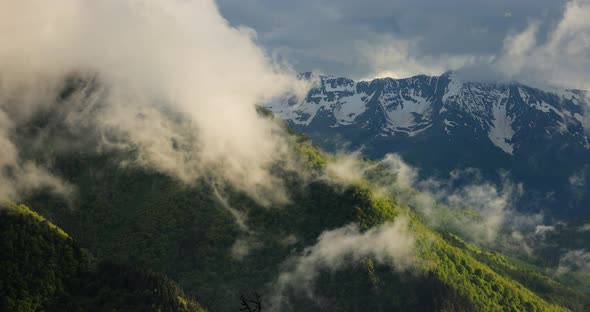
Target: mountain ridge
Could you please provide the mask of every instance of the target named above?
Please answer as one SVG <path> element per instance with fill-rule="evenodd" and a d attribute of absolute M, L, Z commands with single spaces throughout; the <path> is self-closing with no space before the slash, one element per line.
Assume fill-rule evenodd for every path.
<path fill-rule="evenodd" d="M 586 127 L 588 117 L 586 110 L 590 102 L 586 91 L 549 88 L 541 89 L 518 83 L 493 83 L 464 81 L 454 71 L 438 76 L 420 75 L 402 79 L 384 78 L 357 82 L 349 78 L 320 76 L 305 98 L 299 102 L 294 98 L 277 98 L 265 106 L 296 130 L 307 135 L 317 144 L 328 151 L 359 150 L 368 158 L 381 158 L 390 153 L 398 153 L 410 164 L 420 169 L 424 177 L 441 176 L 458 169 L 476 168 L 481 170 L 486 180 L 502 181 L 501 172 L 508 172 L 517 183 L 523 183 L 531 195 L 521 206 L 529 206 L 533 199 L 551 197 L 543 207 L 522 208 L 526 210 L 548 210 L 552 215 L 571 216 L 578 214 L 590 201 L 588 194 L 572 196 L 578 186 L 583 187 L 590 172 L 590 141 Z M 304 74 L 301 78 L 313 80 L 312 74 Z"/>
<path fill-rule="evenodd" d="M 440 76 L 419 75 L 401 79 L 385 78 L 355 81 L 346 77 L 326 76 L 319 76 L 319 85 L 313 87 L 303 102 L 296 103 L 291 99 L 280 99 L 267 105 L 269 109 L 295 126 L 310 126 L 316 117 L 333 116 L 330 127 L 336 127 L 356 125 L 362 127 L 367 115 L 376 114 L 375 110 L 381 110 L 381 135 L 388 136 L 399 134 L 415 136 L 433 126 L 441 127 L 448 135 L 459 125 L 454 119 L 456 113 L 467 112 L 473 115 L 480 122 L 478 130 L 487 130 L 489 139 L 499 148 L 509 154 L 513 153 L 514 147 L 511 141 L 518 130 L 510 127 L 521 115 L 537 111 L 552 115 L 550 126 L 573 135 L 579 136 L 580 142 L 585 148 L 590 148 L 590 144 L 583 130 L 584 118 L 583 105 L 588 104 L 586 91 L 573 89 L 537 88 L 516 82 L 508 83 L 495 83 L 465 81 L 458 78 L 455 72 L 449 71 Z M 304 73 L 299 76 L 304 79 L 315 79 L 311 73 Z"/>

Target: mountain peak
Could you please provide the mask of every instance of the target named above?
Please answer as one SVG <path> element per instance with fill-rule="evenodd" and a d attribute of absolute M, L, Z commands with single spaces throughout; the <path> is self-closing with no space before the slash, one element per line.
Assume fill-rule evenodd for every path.
<path fill-rule="evenodd" d="M 362 130 L 375 137 L 412 137 L 420 135 L 441 135 L 452 139 L 457 133 L 470 133 L 473 138 L 488 141 L 501 151 L 509 155 L 517 153 L 522 142 L 531 135 L 544 137 L 548 139 L 560 137 L 585 148 L 590 148 L 589 140 L 584 131 L 584 104 L 588 104 L 585 92 L 552 88 L 540 89 L 517 83 L 506 84 L 500 83 L 465 81 L 455 71 L 448 71 L 439 76 L 420 75 L 406 78 L 379 78 L 368 81 L 355 81 L 345 77 L 319 76 L 320 84 L 310 91 L 304 101 L 298 103 L 290 99 L 277 99 L 266 106 L 300 131 L 306 132 L 306 128 L 329 128 L 343 131 Z M 310 79 L 311 73 L 301 74 Z"/>

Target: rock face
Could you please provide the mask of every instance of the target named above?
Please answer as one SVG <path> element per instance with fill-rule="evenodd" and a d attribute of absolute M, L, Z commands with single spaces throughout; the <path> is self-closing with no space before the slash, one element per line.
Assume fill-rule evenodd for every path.
<path fill-rule="evenodd" d="M 418 76 L 402 79 L 387 78 L 370 81 L 359 81 L 338 77 L 321 77 L 302 103 L 287 98 L 274 100 L 266 107 L 288 122 L 291 127 L 310 136 L 318 144 L 328 149 L 361 149 L 366 156 L 377 158 L 392 152 L 400 153 L 410 163 L 421 168 L 427 174 L 443 173 L 456 169 L 472 167 L 478 168 L 489 177 L 498 176 L 499 171 L 508 171 L 513 179 L 523 183 L 529 195 L 544 198 L 543 208 L 548 208 L 558 214 L 575 214 L 589 210 L 588 196 L 579 190 L 586 188 L 586 177 L 590 172 L 590 140 L 585 130 L 590 94 L 584 91 L 543 88 L 535 88 L 517 83 L 505 84 L 462 81 L 455 73 L 449 72 L 439 76 Z M 310 79 L 310 74 L 302 74 L 303 79 Z"/>

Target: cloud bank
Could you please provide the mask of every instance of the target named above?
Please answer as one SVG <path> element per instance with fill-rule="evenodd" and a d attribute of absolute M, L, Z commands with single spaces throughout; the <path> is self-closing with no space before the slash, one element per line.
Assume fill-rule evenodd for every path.
<path fill-rule="evenodd" d="M 540 29 L 542 21 L 538 19 L 531 20 L 525 29 L 520 32 L 505 37 L 503 54 L 498 59 L 497 68 L 511 79 L 526 81 L 542 84 L 550 84 L 572 88 L 590 89 L 590 80 L 588 73 L 590 66 L 590 21 L 586 18 L 590 13 L 590 1 L 584 0 L 575 0 L 567 2 L 562 16 L 558 23 L 543 37 Z"/>
<path fill-rule="evenodd" d="M 4 201 L 17 198 L 23 194 L 27 194 L 32 191 L 40 189 L 45 189 L 51 192 L 64 197 L 68 198 L 76 191 L 73 187 L 60 179 L 54 176 L 44 168 L 39 166 L 31 161 L 24 161 L 20 159 L 18 150 L 10 139 L 10 135 L 7 131 L 12 127 L 12 123 L 9 119 L 7 115 L 0 111 L 0 147 L 3 151 L 0 154 L 0 200 Z"/>
<path fill-rule="evenodd" d="M 590 273 L 590 252 L 583 250 L 572 250 L 567 252 L 561 257 L 559 261 L 559 265 L 556 272 L 558 274 L 564 274 L 571 271 L 579 271 L 587 273 Z"/>
<path fill-rule="evenodd" d="M 40 111 L 63 106 L 76 108 L 65 112 L 67 124 L 72 130 L 91 129 L 102 137 L 101 147 L 133 151 L 138 155 L 133 164 L 149 167 L 189 183 L 197 177 L 212 173 L 263 202 L 286 200 L 267 168 L 278 159 L 289 159 L 280 127 L 256 114 L 254 105 L 288 92 L 303 93 L 305 88 L 288 67 L 276 63 L 255 42 L 256 34 L 252 29 L 231 27 L 220 14 L 214 0 L 184 1 L 90 1 L 62 0 L 50 3 L 38 0 L 14 1 L 0 3 L 0 100 L 2 148 L 10 150 L 15 127 L 28 121 Z M 57 101 L 67 79 L 72 76 L 94 81 L 63 101 Z M 5 161 L 19 163 L 17 151 Z"/>
<path fill-rule="evenodd" d="M 387 187 L 391 187 L 390 183 L 395 183 L 397 187 L 406 187 L 410 186 L 417 181 L 418 170 L 404 162 L 400 156 L 396 154 L 387 154 L 381 160 L 371 163 L 362 159 L 360 151 L 348 153 L 341 153 L 334 156 L 327 162 L 325 175 L 323 178 L 334 183 L 346 186 L 361 182 L 368 178 L 379 188 Z M 385 191 L 380 189 L 379 191 Z"/>
<path fill-rule="evenodd" d="M 323 232 L 319 237 L 316 244 L 307 248 L 299 255 L 295 256 L 289 260 L 273 285 L 274 292 L 272 295 L 271 310 L 281 310 L 282 306 L 286 304 L 284 294 L 288 291 L 298 291 L 312 298 L 314 297 L 314 287 L 313 283 L 322 271 L 334 272 L 355 264 L 364 259 L 371 258 L 381 264 L 389 265 L 396 270 L 405 270 L 415 267 L 415 240 L 408 229 L 407 222 L 401 218 L 394 222 L 382 225 L 364 232 L 360 231 L 356 225 L 350 225 L 333 230 Z"/>
<path fill-rule="evenodd" d="M 426 223 L 435 228 L 452 232 L 473 243 L 517 255 L 531 255 L 542 244 L 547 232 L 554 230 L 554 226 L 546 223 L 547 221 L 542 211 L 528 212 L 520 212 L 517 208 L 519 201 L 526 192 L 522 185 L 512 182 L 507 174 L 500 174 L 498 182 L 492 182 L 485 180 L 477 169 L 454 170 L 446 179 L 440 178 L 421 179 L 418 175 L 419 170 L 407 164 L 399 155 L 389 154 L 379 161 L 371 162 L 362 160 L 359 153 L 336 155 L 327 165 L 325 179 L 334 183 L 345 186 L 369 181 L 381 196 L 392 196 L 408 204 L 421 215 Z"/>
<path fill-rule="evenodd" d="M 551 0 L 498 1 L 478 2 L 465 0 L 437 1 L 428 0 L 408 1 L 371 0 L 361 2 L 349 0 L 329 0 L 325 1 L 219 0 L 221 11 L 233 25 L 247 25 L 257 30 L 259 42 L 268 49 L 292 59 L 299 71 L 317 71 L 359 79 L 381 76 L 404 77 L 420 74 L 439 74 L 447 70 L 462 70 L 468 78 L 480 80 L 515 80 L 532 84 L 556 85 L 560 87 L 590 89 L 590 79 L 587 74 L 590 70 L 589 39 L 590 23 L 586 18 L 590 12 L 590 0 L 555 1 Z"/>

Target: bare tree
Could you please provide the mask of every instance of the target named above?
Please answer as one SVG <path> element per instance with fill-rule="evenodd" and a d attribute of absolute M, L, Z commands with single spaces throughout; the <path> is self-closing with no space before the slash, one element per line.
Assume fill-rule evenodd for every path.
<path fill-rule="evenodd" d="M 261 297 L 256 291 L 254 294 L 255 299 L 251 300 L 247 298 L 242 294 L 240 298 L 241 300 L 241 304 L 240 311 L 251 312 L 260 312 L 261 310 Z"/>

